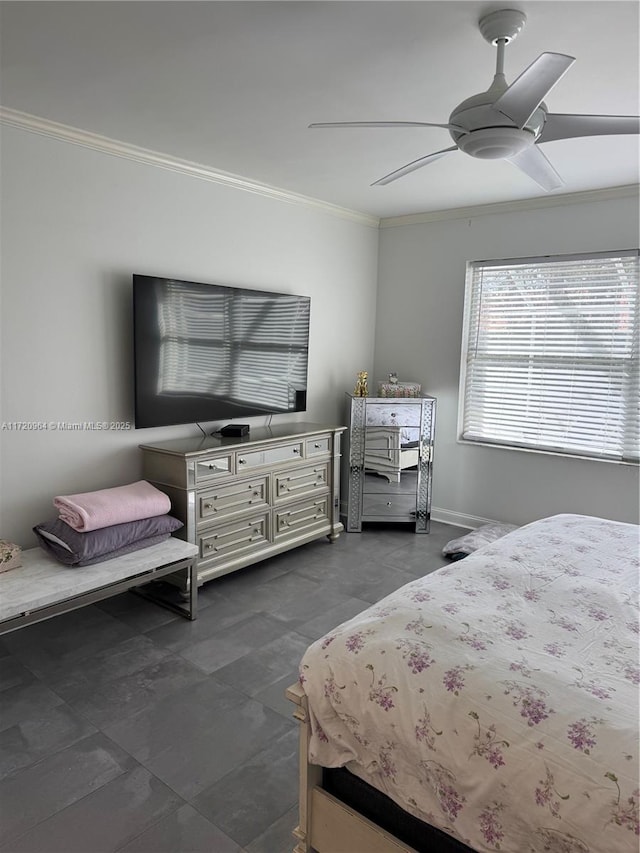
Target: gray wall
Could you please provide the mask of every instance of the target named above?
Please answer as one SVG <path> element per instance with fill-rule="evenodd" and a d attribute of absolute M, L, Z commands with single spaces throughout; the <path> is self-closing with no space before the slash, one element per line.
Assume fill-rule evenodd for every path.
<path fill-rule="evenodd" d="M 290 203 L 113 156 L 7 126 L 2 131 L 1 265 L 0 270 L 0 418 L 1 422 L 132 421 L 131 272 L 138 272 L 300 293 L 312 297 L 309 410 L 301 419 L 326 422 L 344 421 L 344 392 L 352 389 L 357 370 L 370 369 L 370 386 L 394 369 L 402 379 L 415 380 L 438 398 L 433 516 L 456 523 L 475 525 L 487 519 L 524 523 L 555 512 L 575 512 L 638 521 L 638 468 L 515 451 L 463 445 L 455 441 L 465 270 L 467 260 L 631 247 L 638 244 L 638 203 L 631 197 L 511 211 L 403 224 L 382 223 L 381 231 L 312 206 Z M 200 433 L 195 425 L 149 430 L 114 431 L 0 430 L 0 535 L 30 548 L 34 543 L 31 526 L 53 515 L 53 496 L 129 483 L 140 476 L 139 444 Z"/>
<path fill-rule="evenodd" d="M 394 369 L 402 379 L 422 382 L 424 391 L 438 397 L 434 475 L 434 516 L 475 526 L 481 518 L 522 524 L 553 513 L 574 512 L 638 523 L 639 510 L 639 475 L 637 467 L 506 449 L 466 445 L 457 442 L 457 411 L 466 263 L 473 260 L 531 256 L 638 247 L 638 198 L 621 195 L 617 198 L 565 205 L 554 203 L 538 209 L 512 209 L 507 212 L 409 224 L 382 223 L 380 238 L 379 282 L 374 373 L 380 379 Z"/>
<path fill-rule="evenodd" d="M 312 297 L 308 411 L 296 420 L 340 422 L 344 392 L 352 385 L 356 371 L 373 361 L 378 229 L 310 206 L 282 201 L 117 157 L 6 126 L 2 131 L 2 208 L 0 421 L 5 422 L 132 421 L 131 273 L 136 272 L 296 293 Z M 120 485 L 140 478 L 139 444 L 200 433 L 195 425 L 135 431 L 1 431 L 0 535 L 29 548 L 35 544 L 31 526 L 55 515 L 51 502 L 54 496 Z"/>

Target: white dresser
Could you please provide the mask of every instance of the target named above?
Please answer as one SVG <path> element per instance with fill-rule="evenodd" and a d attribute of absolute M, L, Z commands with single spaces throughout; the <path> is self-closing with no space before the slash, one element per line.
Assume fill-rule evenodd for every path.
<path fill-rule="evenodd" d="M 252 428 L 249 435 L 241 437 L 212 436 L 142 445 L 143 477 L 169 495 L 172 505 L 171 514 L 183 521 L 185 527 L 175 533 L 198 546 L 198 583 L 204 582 L 324 536 L 333 541 L 344 528 L 339 519 L 340 461 L 340 438 L 346 427 L 308 423 L 290 423 Z"/>

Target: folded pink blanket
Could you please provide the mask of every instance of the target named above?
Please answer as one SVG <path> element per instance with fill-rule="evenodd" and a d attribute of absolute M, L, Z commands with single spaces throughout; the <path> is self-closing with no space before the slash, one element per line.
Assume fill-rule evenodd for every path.
<path fill-rule="evenodd" d="M 162 492 L 144 480 L 127 485 L 80 494 L 54 497 L 53 504 L 58 510 L 60 519 L 77 531 L 84 532 L 98 529 L 130 521 L 134 521 L 168 513 L 171 508 L 170 498 Z"/>

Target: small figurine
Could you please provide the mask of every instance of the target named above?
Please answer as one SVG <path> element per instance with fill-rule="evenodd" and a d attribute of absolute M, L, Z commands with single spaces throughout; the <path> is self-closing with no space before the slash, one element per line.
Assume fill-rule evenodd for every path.
<path fill-rule="evenodd" d="M 368 371 L 360 371 L 357 376 L 357 382 L 354 391 L 354 396 L 363 397 L 368 397 Z"/>
<path fill-rule="evenodd" d="M 398 380 L 397 374 L 394 372 L 392 372 L 388 374 L 388 379 L 390 384 L 397 384 Z"/>

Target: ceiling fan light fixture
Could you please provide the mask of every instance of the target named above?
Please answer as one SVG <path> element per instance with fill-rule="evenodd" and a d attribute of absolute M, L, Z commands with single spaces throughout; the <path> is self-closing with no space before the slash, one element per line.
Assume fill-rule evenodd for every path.
<path fill-rule="evenodd" d="M 535 134 L 528 130 L 502 126 L 501 127 L 478 129 L 457 138 L 457 144 L 459 149 L 470 156 L 480 159 L 501 159 L 514 157 L 535 143 Z"/>

